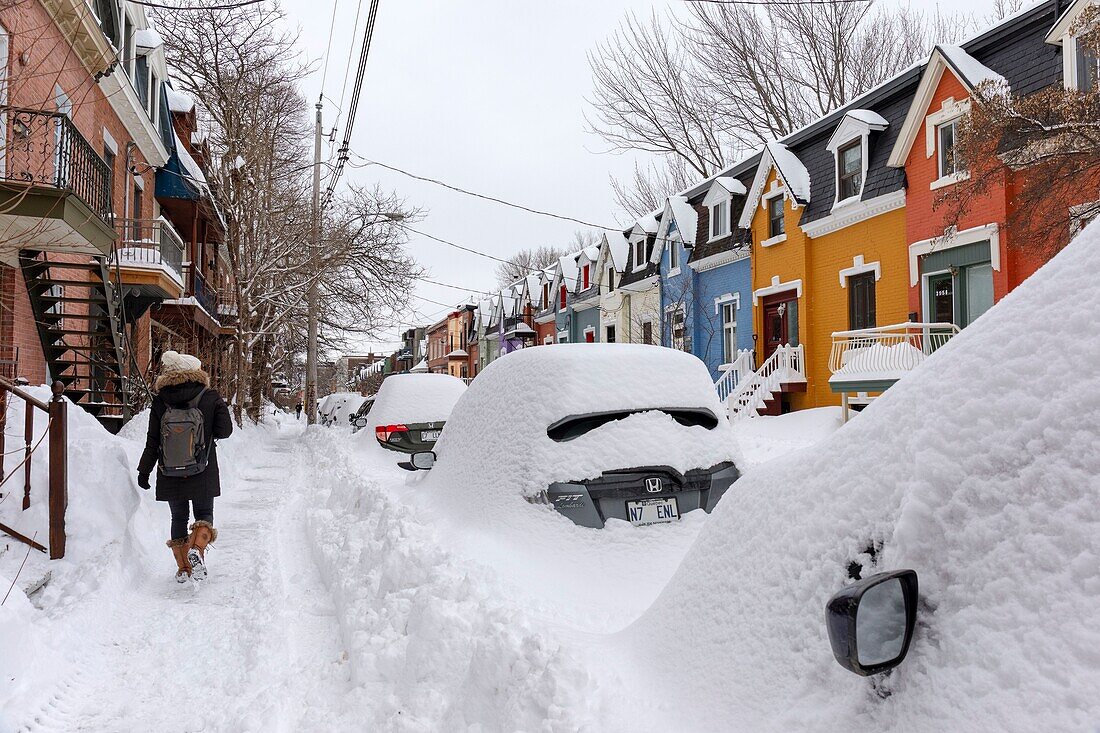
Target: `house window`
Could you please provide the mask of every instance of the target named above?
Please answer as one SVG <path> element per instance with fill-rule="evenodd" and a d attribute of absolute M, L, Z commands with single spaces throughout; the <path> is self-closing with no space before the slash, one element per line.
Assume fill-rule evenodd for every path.
<path fill-rule="evenodd" d="M 616 343 L 616 329 L 615 325 L 607 325 L 605 328 L 605 343 Z"/>
<path fill-rule="evenodd" d="M 653 345 L 653 335 L 652 322 L 648 321 L 643 323 L 642 324 L 642 344 Z"/>
<path fill-rule="evenodd" d="M 769 223 L 768 233 L 770 238 L 779 236 L 784 234 L 784 207 L 782 195 L 777 195 L 767 200 L 767 207 Z"/>
<path fill-rule="evenodd" d="M 113 194 L 116 154 L 106 143 L 103 150 L 103 159 L 108 171 L 108 189 L 110 197 L 113 201 Z"/>
<path fill-rule="evenodd" d="M 645 241 L 644 238 L 634 243 L 634 270 L 641 269 L 644 265 L 646 254 Z"/>
<path fill-rule="evenodd" d="M 542 288 L 542 297 L 541 302 L 542 308 L 546 309 L 550 307 L 549 301 L 549 297 L 550 283 L 543 283 Z"/>
<path fill-rule="evenodd" d="M 685 329 L 685 316 L 683 306 L 678 306 L 670 313 L 670 325 L 671 347 L 674 349 L 684 351 L 686 346 Z"/>
<path fill-rule="evenodd" d="M 590 285 L 590 265 L 585 264 L 582 268 L 582 290 L 588 289 Z"/>
<path fill-rule="evenodd" d="M 837 154 L 838 172 L 838 201 L 842 201 L 859 195 L 862 187 L 862 141 L 857 139 L 839 150 Z"/>
<path fill-rule="evenodd" d="M 144 109 L 149 109 L 149 76 L 148 59 L 146 55 L 141 55 L 136 58 L 135 64 L 134 83 L 140 101 Z"/>
<path fill-rule="evenodd" d="M 734 361 L 736 353 L 736 315 L 737 305 L 736 301 L 729 301 L 721 304 L 722 327 L 723 341 L 723 363 L 729 364 Z"/>
<path fill-rule="evenodd" d="M 95 0 L 93 8 L 93 11 L 99 22 L 101 28 L 107 37 L 112 43 L 116 49 L 120 47 L 120 40 L 118 30 L 118 11 L 111 0 Z"/>
<path fill-rule="evenodd" d="M 729 201 L 721 201 L 710 208 L 710 219 L 711 239 L 715 239 L 729 234 Z"/>
<path fill-rule="evenodd" d="M 566 307 L 567 297 L 567 290 L 566 285 L 562 284 L 559 291 L 559 309 L 563 309 Z"/>
<path fill-rule="evenodd" d="M 595 328 L 588 328 L 583 332 L 584 338 L 585 343 L 595 343 Z"/>
<path fill-rule="evenodd" d="M 137 184 L 136 179 L 133 188 L 133 199 L 132 216 L 134 220 L 134 225 L 133 238 L 136 242 L 141 240 L 141 221 L 143 217 L 142 200 L 143 191 Z"/>
<path fill-rule="evenodd" d="M 679 246 L 676 241 L 671 241 L 669 244 L 669 264 L 670 270 L 678 270 L 680 265 L 679 258 L 680 260 Z"/>
<path fill-rule="evenodd" d="M 941 178 L 953 175 L 963 171 L 963 166 L 956 149 L 956 136 L 958 120 L 937 126 L 937 131 L 939 174 Z"/>
<path fill-rule="evenodd" d="M 609 267 L 607 271 L 607 277 L 606 279 L 608 292 L 614 291 L 615 287 L 615 272 L 614 267 Z"/>
<path fill-rule="evenodd" d="M 849 328 L 853 330 L 872 328 L 876 327 L 876 305 L 875 272 L 867 272 L 848 277 L 849 305 Z"/>
<path fill-rule="evenodd" d="M 1086 48 L 1082 41 L 1087 40 L 1083 37 L 1079 37 L 1076 41 L 1076 50 L 1077 90 L 1081 92 L 1090 92 L 1097 88 L 1098 81 L 1100 81 L 1100 55 L 1091 50 Z"/>
<path fill-rule="evenodd" d="M 132 81 L 134 78 L 134 62 L 135 58 L 134 43 L 134 25 L 132 20 L 123 12 L 123 39 L 124 45 L 123 64 L 127 74 Z"/>

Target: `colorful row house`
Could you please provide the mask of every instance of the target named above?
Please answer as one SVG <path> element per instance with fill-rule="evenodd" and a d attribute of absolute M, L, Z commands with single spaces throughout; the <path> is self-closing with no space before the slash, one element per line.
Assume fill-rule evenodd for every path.
<path fill-rule="evenodd" d="M 1030 275 L 1086 221 L 1100 213 L 1100 180 L 1071 180 L 1041 199 L 1048 212 L 1017 211 L 1021 189 L 1055 185 L 1006 164 L 1002 150 L 965 162 L 955 145 L 977 89 L 1023 96 L 1058 88 L 1096 90 L 1100 62 L 1077 45 L 1078 18 L 1092 0 L 1050 0 L 1020 12 L 958 46 L 937 45 L 924 64 L 912 67 L 842 107 L 667 200 L 662 207 L 620 231 L 602 232 L 599 244 L 562 257 L 550 267 L 530 274 L 475 307 L 486 343 L 479 367 L 516 348 L 575 342 L 651 344 L 692 352 L 707 365 L 732 418 L 839 404 L 858 409 L 883 392 Z M 980 172 L 997 176 L 960 214 L 941 201 Z M 1029 230 L 1018 223 L 1031 219 L 1067 221 L 1066 231 Z"/>

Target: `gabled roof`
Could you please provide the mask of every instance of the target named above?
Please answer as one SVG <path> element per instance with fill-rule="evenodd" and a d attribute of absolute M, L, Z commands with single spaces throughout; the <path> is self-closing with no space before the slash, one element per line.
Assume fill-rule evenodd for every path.
<path fill-rule="evenodd" d="M 1062 14 L 1057 20 L 1045 38 L 1045 42 L 1055 45 L 1062 45 L 1063 39 L 1069 32 L 1071 28 L 1085 8 L 1091 4 L 1092 0 L 1071 0 Z"/>
<path fill-rule="evenodd" d="M 617 272 L 621 272 L 626 267 L 629 249 L 629 240 L 621 231 L 608 230 L 603 233 L 603 240 L 601 244 L 601 249 L 607 258 L 611 260 L 612 265 Z"/>
<path fill-rule="evenodd" d="M 781 143 L 773 141 L 765 145 L 753 182 L 745 201 L 743 210 L 737 225 L 746 229 L 750 227 L 755 210 L 764 192 L 764 188 L 773 168 L 783 180 L 787 196 L 792 200 L 795 206 L 809 203 L 811 179 L 805 166 L 797 156 Z"/>
<path fill-rule="evenodd" d="M 923 128 L 925 116 L 945 70 L 950 70 L 970 95 L 978 85 L 988 82 L 1007 89 L 1008 82 L 1002 75 L 990 69 L 958 46 L 938 45 L 932 50 L 887 163 L 893 167 L 903 167 L 912 147 Z"/>
<path fill-rule="evenodd" d="M 694 207 L 690 205 L 685 196 L 672 196 L 667 198 L 665 208 L 661 216 L 661 226 L 650 258 L 652 262 L 660 262 L 665 245 L 670 239 L 670 231 L 674 222 L 683 245 L 689 249 L 694 246 L 696 240 L 698 225 L 698 215 Z"/>

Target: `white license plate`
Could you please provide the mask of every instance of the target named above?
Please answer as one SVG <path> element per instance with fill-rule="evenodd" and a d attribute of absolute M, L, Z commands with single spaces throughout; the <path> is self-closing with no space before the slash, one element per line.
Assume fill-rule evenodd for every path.
<path fill-rule="evenodd" d="M 680 519 L 676 497 L 668 497 L 666 498 L 654 498 L 626 502 L 628 517 L 632 525 L 639 526 L 676 521 Z"/>
<path fill-rule="evenodd" d="M 421 431 L 421 441 L 437 441 L 441 434 L 441 430 L 433 430 L 429 431 Z"/>

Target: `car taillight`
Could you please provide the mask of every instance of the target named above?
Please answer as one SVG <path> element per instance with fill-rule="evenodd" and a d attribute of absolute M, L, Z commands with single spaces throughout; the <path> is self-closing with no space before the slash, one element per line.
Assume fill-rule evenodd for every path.
<path fill-rule="evenodd" d="M 381 442 L 388 442 L 395 434 L 408 432 L 407 426 L 403 425 L 389 425 L 383 426 L 381 425 L 376 427 L 376 437 Z"/>

